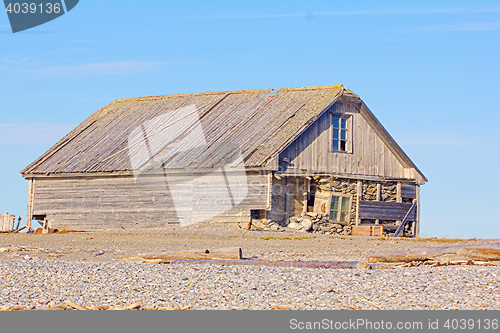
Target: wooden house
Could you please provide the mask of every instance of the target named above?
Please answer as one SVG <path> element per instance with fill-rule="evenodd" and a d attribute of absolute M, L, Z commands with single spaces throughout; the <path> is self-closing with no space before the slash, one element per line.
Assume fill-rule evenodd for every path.
<path fill-rule="evenodd" d="M 216 92 L 119 99 L 97 111 L 21 172 L 29 182 L 28 197 L 28 227 L 34 219 L 47 221 L 50 228 L 82 230 L 161 228 L 167 223 L 177 223 L 181 220 L 235 222 L 250 218 L 265 218 L 285 224 L 289 217 L 308 211 L 327 215 L 332 224 L 382 226 L 395 229 L 405 220 L 407 234 L 418 236 L 420 206 L 419 189 L 427 180 L 359 97 L 342 85 L 329 86 Z"/>

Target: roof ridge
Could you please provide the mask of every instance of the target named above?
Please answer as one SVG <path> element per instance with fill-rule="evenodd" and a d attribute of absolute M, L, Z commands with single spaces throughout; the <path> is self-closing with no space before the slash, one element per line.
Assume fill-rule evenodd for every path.
<path fill-rule="evenodd" d="M 240 90 L 218 91 L 209 92 L 193 93 L 172 94 L 160 95 L 143 96 L 126 98 L 117 99 L 113 102 L 127 102 L 131 101 L 152 100 L 157 100 L 177 97 L 196 96 L 214 95 L 223 94 L 237 94 L 248 93 L 269 92 L 275 90 L 271 88 L 269 89 L 250 89 Z M 330 88 L 334 89 L 338 89 L 339 87 L 343 87 L 346 89 L 342 84 L 337 84 L 335 85 L 326 85 L 314 86 L 296 87 L 280 88 L 279 91 L 302 91 L 322 89 Z M 348 90 L 347 91 L 355 95 L 355 94 Z"/>
<path fill-rule="evenodd" d="M 115 102 L 137 101 L 144 100 L 157 100 L 177 97 L 196 96 L 212 95 L 229 94 L 237 94 L 253 92 L 251 93 L 265 92 L 269 92 L 274 90 L 272 89 L 249 89 L 247 90 L 243 90 L 221 91 L 210 92 L 194 93 L 170 94 L 165 95 L 161 95 L 143 96 L 127 98 L 116 99 Z"/>
<path fill-rule="evenodd" d="M 282 88 L 279 90 L 299 91 L 312 90 L 331 88 L 336 89 L 344 86 L 341 84 L 337 84 L 335 85 L 328 85 L 312 86 L 298 87 Z"/>

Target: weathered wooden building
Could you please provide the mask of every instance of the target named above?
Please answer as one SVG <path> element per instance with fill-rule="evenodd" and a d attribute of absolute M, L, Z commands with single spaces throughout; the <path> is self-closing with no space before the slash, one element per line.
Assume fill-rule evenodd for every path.
<path fill-rule="evenodd" d="M 331 223 L 355 225 L 384 225 L 394 229 L 404 220 L 408 234 L 418 235 L 420 205 L 419 189 L 427 180 L 358 96 L 341 85 L 330 86 L 219 92 L 120 99 L 98 110 L 20 173 L 29 181 L 28 206 L 28 226 L 35 219 L 46 219 L 51 228 L 78 230 L 160 228 L 167 223 L 209 221 L 237 222 L 242 219 L 259 215 L 280 223 L 304 211 L 328 214 Z"/>

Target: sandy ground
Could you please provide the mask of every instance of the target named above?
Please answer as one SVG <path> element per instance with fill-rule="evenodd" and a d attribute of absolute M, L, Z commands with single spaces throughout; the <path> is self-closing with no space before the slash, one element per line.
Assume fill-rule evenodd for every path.
<path fill-rule="evenodd" d="M 175 250 L 207 249 L 211 250 L 224 247 L 242 247 L 243 257 L 271 260 L 336 260 L 357 261 L 375 253 L 423 247 L 461 246 L 459 245 L 500 242 L 500 239 L 424 239 L 345 236 L 334 236 L 322 234 L 312 234 L 295 231 L 291 232 L 283 232 L 248 230 L 240 229 L 236 226 L 225 224 L 196 224 L 186 227 L 172 226 L 159 232 L 152 231 L 94 232 L 75 232 L 56 234 L 0 234 L 0 249 L 9 247 L 10 251 L 0 251 L 0 259 L 33 258 L 68 261 L 113 261 L 120 258 L 137 254 Z M 19 251 L 11 251 L 18 247 Z"/>

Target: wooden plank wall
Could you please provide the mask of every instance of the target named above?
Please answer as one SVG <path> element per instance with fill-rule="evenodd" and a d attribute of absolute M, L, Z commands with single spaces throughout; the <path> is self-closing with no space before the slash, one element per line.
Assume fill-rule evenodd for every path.
<path fill-rule="evenodd" d="M 9 214 L 0 214 L 0 231 L 5 232 L 11 231 L 14 229 L 15 215 Z"/>
<path fill-rule="evenodd" d="M 402 198 L 409 198 L 414 199 L 417 197 L 416 194 L 416 184 L 409 183 L 405 182 L 402 182 L 401 185 L 401 194 Z"/>
<path fill-rule="evenodd" d="M 359 219 L 369 219 L 392 220 L 402 220 L 410 208 L 412 204 L 408 203 L 387 202 L 377 201 L 359 201 Z M 411 213 L 407 221 L 415 221 L 416 219 L 415 209 L 412 214 Z"/>
<path fill-rule="evenodd" d="M 330 112 L 326 112 L 315 122 L 280 155 L 280 160 L 287 158 L 295 170 L 323 173 L 350 174 L 399 178 L 404 178 L 408 177 L 408 171 L 401 164 L 364 119 L 353 104 L 343 103 L 337 103 L 333 106 L 335 113 L 349 115 L 352 132 L 352 153 L 331 151 L 331 123 Z"/>
<path fill-rule="evenodd" d="M 276 222 L 281 222 L 285 220 L 286 216 L 285 199 L 286 181 L 286 177 L 280 177 L 280 180 L 273 176 L 272 181 L 272 187 L 271 208 L 268 214 L 268 218 Z"/>
<path fill-rule="evenodd" d="M 177 223 L 177 210 L 170 192 L 165 187 L 138 185 L 132 176 L 117 177 L 59 178 L 37 178 L 33 204 L 33 215 L 39 215 L 46 214 L 53 228 L 60 229 L 65 226 L 70 230 L 81 230 L 128 229 L 157 228 L 169 223 Z M 266 209 L 267 203 L 267 174 L 247 173 L 248 191 L 246 198 L 239 204 L 207 221 L 238 222 L 237 218 L 243 215 L 249 215 L 251 209 Z M 214 189 L 207 186 L 204 189 L 197 187 L 197 198 L 210 198 L 214 193 Z M 169 176 L 169 181 L 176 181 Z"/>
<path fill-rule="evenodd" d="M 290 202 L 289 205 L 289 216 L 294 216 L 299 214 L 303 211 L 304 199 L 304 193 L 306 181 L 305 177 L 289 177 L 288 184 L 288 190 L 290 194 L 289 197 Z"/>

